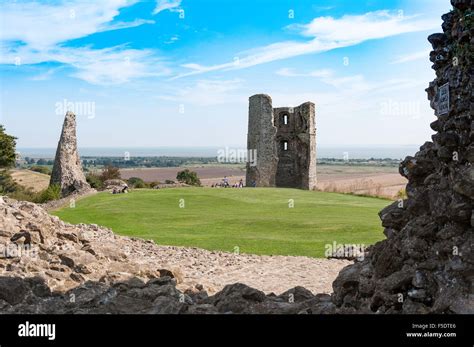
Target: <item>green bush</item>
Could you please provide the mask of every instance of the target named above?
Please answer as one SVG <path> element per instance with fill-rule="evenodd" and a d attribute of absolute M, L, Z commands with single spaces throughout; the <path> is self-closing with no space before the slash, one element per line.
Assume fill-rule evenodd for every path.
<path fill-rule="evenodd" d="M 143 180 L 143 179 L 136 177 L 132 177 L 128 179 L 128 185 L 133 188 L 147 188 L 148 186 Z"/>
<path fill-rule="evenodd" d="M 38 202 L 39 198 L 39 193 L 35 192 L 30 188 L 26 188 L 20 187 L 21 188 L 13 192 L 7 194 L 10 198 L 21 201 Z"/>
<path fill-rule="evenodd" d="M 38 203 L 43 203 L 54 200 L 57 200 L 61 198 L 61 189 L 60 185 L 54 184 L 52 185 L 51 185 L 46 189 L 39 193 L 37 200 Z"/>
<path fill-rule="evenodd" d="M 101 180 L 104 182 L 108 180 L 115 179 L 121 179 L 120 169 L 111 165 L 109 165 L 102 169 Z"/>
<path fill-rule="evenodd" d="M 48 175 L 51 175 L 52 170 L 49 167 L 45 166 L 38 165 L 34 165 L 29 168 L 29 170 L 41 173 Z"/>
<path fill-rule="evenodd" d="M 176 177 L 178 181 L 189 185 L 200 186 L 201 184 L 200 180 L 197 175 L 197 173 L 188 169 L 185 169 L 185 170 L 178 172 L 177 177 Z"/>
<path fill-rule="evenodd" d="M 36 202 L 41 203 L 41 204 L 49 201 L 62 199 L 61 198 L 61 186 L 58 184 L 52 184 L 47 188 L 39 193 Z"/>
<path fill-rule="evenodd" d="M 1 170 L 0 173 L 0 194 L 6 195 L 10 193 L 12 193 L 22 188 L 21 187 L 21 186 L 16 183 L 11 176 L 8 170 Z"/>
<path fill-rule="evenodd" d="M 86 175 L 86 179 L 89 184 L 92 188 L 97 189 L 99 190 L 103 188 L 103 182 L 102 177 L 93 173 L 89 173 Z"/>
<path fill-rule="evenodd" d="M 13 179 L 10 174 L 7 170 L 2 170 L 0 173 L 0 195 L 6 195 L 10 198 L 23 201 L 38 202 L 40 194 L 35 192 L 30 188 L 26 188 L 16 183 Z"/>
<path fill-rule="evenodd" d="M 152 181 L 148 183 L 148 186 L 151 188 L 153 188 L 161 184 L 161 182 L 159 181 Z"/>

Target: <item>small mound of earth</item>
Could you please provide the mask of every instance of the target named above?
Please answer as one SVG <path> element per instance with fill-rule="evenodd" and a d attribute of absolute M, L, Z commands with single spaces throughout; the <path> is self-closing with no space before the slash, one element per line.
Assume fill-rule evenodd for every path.
<path fill-rule="evenodd" d="M 351 262 L 341 260 L 327 260 L 304 257 L 241 255 L 193 248 L 158 246 L 152 241 L 119 236 L 108 229 L 93 225 L 71 225 L 48 213 L 39 205 L 0 197 L 0 311 L 18 313 L 220 313 L 228 312 L 249 313 L 297 313 L 312 306 L 311 313 L 334 309 L 329 295 L 312 293 L 330 293 L 332 283 L 340 269 Z"/>

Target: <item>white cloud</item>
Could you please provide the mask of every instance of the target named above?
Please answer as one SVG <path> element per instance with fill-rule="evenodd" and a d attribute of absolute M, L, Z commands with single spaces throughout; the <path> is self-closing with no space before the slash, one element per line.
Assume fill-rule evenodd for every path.
<path fill-rule="evenodd" d="M 129 82 L 131 79 L 165 75 L 169 73 L 163 61 L 159 59 L 153 50 L 144 50 L 132 49 L 124 45 L 100 49 L 94 49 L 90 47 L 65 47 L 64 42 L 90 35 L 99 32 L 129 28 L 154 23 L 154 21 L 142 19 L 136 19 L 130 22 L 113 22 L 114 18 L 118 15 L 121 8 L 133 5 L 138 0 L 128 0 L 92 1 L 77 0 L 68 2 L 50 3 L 7 3 L 0 4 L 1 15 L 2 19 L 0 34 L 0 64 L 36 64 L 46 62 L 56 62 L 74 68 L 70 75 L 93 84 L 107 85 Z M 32 78 L 36 80 L 43 80 L 49 78 L 55 70 L 49 70 Z"/>
<path fill-rule="evenodd" d="M 422 51 L 416 52 L 404 55 L 399 57 L 391 62 L 391 64 L 400 64 L 404 63 L 423 59 L 427 59 L 427 57 L 429 57 L 430 50 L 424 50 Z"/>
<path fill-rule="evenodd" d="M 128 22 L 118 22 L 113 24 L 109 24 L 104 27 L 105 31 L 118 30 L 122 29 L 131 28 L 139 26 L 146 24 L 155 24 L 155 21 L 151 20 L 139 19 L 135 19 L 134 21 Z"/>
<path fill-rule="evenodd" d="M 174 88 L 167 94 L 158 96 L 159 99 L 169 101 L 173 101 L 177 103 L 188 104 L 202 106 L 216 105 L 237 102 L 246 101 L 248 97 L 244 91 L 239 92 L 244 81 L 240 79 L 233 79 L 231 80 L 199 80 L 192 85 L 180 88 Z"/>
<path fill-rule="evenodd" d="M 313 9 L 316 11 L 327 11 L 332 9 L 336 7 L 334 6 L 317 6 L 313 5 Z"/>
<path fill-rule="evenodd" d="M 332 76 L 334 72 L 333 71 L 328 69 L 314 70 L 307 73 L 298 73 L 293 70 L 295 69 L 287 68 L 283 68 L 276 71 L 277 76 L 278 75 L 288 77 L 328 77 Z"/>
<path fill-rule="evenodd" d="M 174 10 L 181 5 L 181 0 L 157 0 L 156 2 L 156 6 L 153 12 L 154 15 L 166 10 L 170 10 L 172 11 Z"/>
<path fill-rule="evenodd" d="M 383 38 L 406 33 L 428 30 L 438 26 L 438 20 L 422 19 L 418 16 L 404 16 L 403 12 L 395 13 L 384 10 L 383 11 L 369 12 L 363 15 L 346 15 L 338 19 L 331 17 L 322 17 L 316 18 L 307 25 L 300 26 L 303 35 L 310 37 L 314 37 L 323 42 L 337 42 L 341 44 L 348 45 L 356 44 L 364 41 Z"/>
<path fill-rule="evenodd" d="M 287 41 L 274 43 L 266 46 L 260 47 L 238 54 L 239 60 L 210 66 L 205 66 L 191 62 L 182 66 L 193 70 L 176 76 L 175 78 L 199 74 L 212 71 L 241 69 L 275 61 L 307 54 L 319 53 L 339 48 L 351 46 L 373 39 L 379 39 L 406 33 L 427 30 L 438 26 L 438 20 L 424 19 L 417 16 L 405 16 L 387 11 L 368 12 L 363 15 L 346 15 L 338 19 L 331 17 L 318 17 L 308 24 L 291 27 L 298 30 L 305 37 L 312 37 L 307 41 Z"/>
<path fill-rule="evenodd" d="M 145 50 L 127 49 L 120 46 L 97 50 L 91 50 L 87 48 L 69 50 L 60 50 L 54 59 L 75 67 L 78 70 L 71 75 L 86 81 L 92 84 L 106 85 L 127 83 L 132 79 L 163 76 L 170 73 L 161 60 L 157 58 L 153 51 L 149 50 Z"/>
<path fill-rule="evenodd" d="M 149 22 L 137 20 L 133 23 L 114 25 L 110 24 L 121 8 L 134 4 L 136 0 L 85 1 L 84 1 L 77 0 L 73 1 L 63 2 L 55 4 L 34 2 L 28 3 L 12 2 L 0 4 L 1 20 L 0 41 L 20 41 L 32 48 L 40 50 L 51 47 L 59 43 L 79 38 L 98 32 L 140 25 Z"/>
<path fill-rule="evenodd" d="M 179 40 L 179 36 L 177 35 L 172 35 L 174 36 L 170 37 L 170 39 L 166 41 L 163 42 L 166 44 L 172 44 L 178 41 Z"/>
<path fill-rule="evenodd" d="M 126 46 L 116 46 L 114 47 L 99 49 L 92 49 L 88 47 L 73 48 L 69 47 L 56 47 L 40 53 L 32 51 L 24 47 L 14 52 L 7 52 L 0 50 L 0 63 L 4 64 L 13 62 L 17 56 L 21 58 L 20 64 L 34 64 L 44 62 L 58 62 L 75 69 L 69 75 L 84 80 L 92 84 L 103 85 L 108 85 L 126 83 L 133 79 L 168 75 L 170 72 L 165 63 L 157 57 L 154 51 L 150 50 L 139 50 L 127 48 Z M 48 77 L 51 75 L 46 75 L 43 77 Z"/>
<path fill-rule="evenodd" d="M 371 85 L 366 81 L 363 75 L 359 74 L 360 75 L 345 76 L 341 77 L 336 75 L 335 71 L 327 69 L 314 70 L 306 73 L 302 72 L 297 72 L 293 69 L 289 68 L 283 68 L 275 72 L 279 75 L 286 77 L 305 77 L 316 78 L 322 82 L 335 88 L 339 90 L 344 90 L 348 91 L 355 92 L 365 91 L 371 89 Z"/>
<path fill-rule="evenodd" d="M 61 68 L 51 68 L 47 70 L 36 75 L 32 77 L 31 76 L 31 80 L 36 81 L 43 81 L 48 80 L 53 76 L 56 71 L 60 69 Z"/>

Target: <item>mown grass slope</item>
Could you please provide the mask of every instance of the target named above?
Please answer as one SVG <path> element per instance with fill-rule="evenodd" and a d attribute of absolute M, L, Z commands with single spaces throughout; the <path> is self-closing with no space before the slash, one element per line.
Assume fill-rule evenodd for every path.
<path fill-rule="evenodd" d="M 377 213 L 391 202 L 387 200 L 331 193 L 305 191 L 293 189 L 266 188 L 225 189 L 221 188 L 178 188 L 157 190 L 135 190 L 128 194 L 115 195 L 108 193 L 101 193 L 78 201 L 75 208 L 67 207 L 53 213 L 66 221 L 73 223 L 93 223 L 109 227 L 119 234 L 150 239 L 161 245 L 193 246 L 213 250 L 233 251 L 238 250 L 243 253 L 291 255 L 302 255 L 316 257 L 323 257 L 326 244 L 338 243 L 371 244 L 383 238 L 382 229 Z"/>

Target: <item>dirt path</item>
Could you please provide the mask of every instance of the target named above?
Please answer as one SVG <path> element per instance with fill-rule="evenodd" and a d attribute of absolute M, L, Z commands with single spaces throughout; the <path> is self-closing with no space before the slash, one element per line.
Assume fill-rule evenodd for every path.
<path fill-rule="evenodd" d="M 214 293 L 222 289 L 225 285 L 240 282 L 268 293 L 280 294 L 287 290 L 296 286 L 302 286 L 310 290 L 314 293 L 332 293 L 332 283 L 341 269 L 352 262 L 333 259 L 329 260 L 297 256 L 264 256 L 207 251 L 203 249 L 168 246 L 153 246 L 153 251 L 144 256 L 152 256 L 157 265 L 172 270 L 177 276 L 179 280 L 178 287 L 185 289 L 200 284 L 210 293 Z"/>

